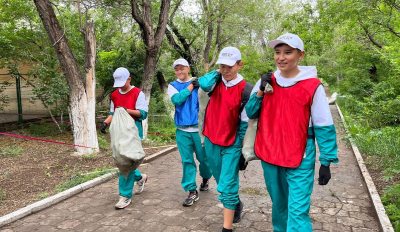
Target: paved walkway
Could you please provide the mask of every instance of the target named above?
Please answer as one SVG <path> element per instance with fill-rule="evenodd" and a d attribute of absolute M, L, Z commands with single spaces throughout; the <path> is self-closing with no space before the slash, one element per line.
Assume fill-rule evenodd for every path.
<path fill-rule="evenodd" d="M 179 153 L 176 151 L 151 162 L 139 169 L 150 176 L 144 192 L 140 195 L 134 195 L 132 205 L 123 210 L 115 210 L 114 205 L 118 199 L 118 183 L 115 179 L 85 191 L 63 202 L 0 228 L 0 232 L 47 231 L 108 231 L 117 232 L 121 231 L 172 232 L 189 231 L 193 232 L 212 231 L 221 232 L 223 220 L 223 207 L 217 199 L 218 195 L 215 181 L 211 181 L 211 188 L 207 193 L 200 192 L 200 199 L 194 206 L 186 208 L 181 205 L 187 195 L 180 186 L 180 180 L 182 173 Z M 311 215 L 314 231 L 353 232 L 362 232 L 379 231 L 379 226 L 367 191 L 352 151 L 345 146 L 345 141 L 340 139 L 344 130 L 338 122 L 340 117 L 335 105 L 330 107 L 338 130 L 339 160 L 339 164 L 331 166 L 332 178 L 328 185 L 324 186 L 315 185 L 312 197 Z M 240 172 L 240 195 L 245 205 L 242 222 L 234 225 L 234 232 L 272 231 L 271 216 L 271 203 L 264 183 L 260 161 L 252 161 L 245 172 Z M 198 184 L 202 180 L 198 176 Z"/>

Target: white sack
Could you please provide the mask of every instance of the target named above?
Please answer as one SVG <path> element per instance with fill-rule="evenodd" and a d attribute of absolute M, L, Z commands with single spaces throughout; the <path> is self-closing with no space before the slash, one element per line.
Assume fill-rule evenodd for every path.
<path fill-rule="evenodd" d="M 200 139 L 201 139 L 202 146 L 204 146 L 204 139 L 205 137 L 202 133 L 202 125 L 206 108 L 209 101 L 209 97 L 207 92 L 206 92 L 200 88 L 199 88 L 198 92 L 199 106 L 198 123 Z"/>
<path fill-rule="evenodd" d="M 121 173 L 126 179 L 130 172 L 136 169 L 141 164 L 145 157 L 145 153 L 142 147 L 141 140 L 139 136 L 139 132 L 134 120 L 123 108 L 116 108 L 111 124 L 109 129 L 111 138 L 111 148 L 113 152 L 113 157 L 115 162 Z"/>
<path fill-rule="evenodd" d="M 248 121 L 248 125 L 244 139 L 243 144 L 242 153 L 246 161 L 247 162 L 259 159 L 255 154 L 254 151 L 254 147 L 256 135 L 257 130 L 258 118 L 256 119 L 249 119 Z"/>

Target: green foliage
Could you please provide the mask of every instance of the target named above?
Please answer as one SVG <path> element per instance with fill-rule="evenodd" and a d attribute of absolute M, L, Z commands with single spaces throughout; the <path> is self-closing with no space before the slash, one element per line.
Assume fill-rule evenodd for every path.
<path fill-rule="evenodd" d="M 57 132 L 58 134 L 57 130 L 54 130 L 54 125 L 51 123 L 49 123 L 44 119 L 36 123 L 33 123 L 29 124 L 29 131 L 32 136 L 37 137 L 42 137 L 55 135 Z"/>
<path fill-rule="evenodd" d="M 23 150 L 22 148 L 14 145 L 12 146 L 7 146 L 3 148 L 2 149 L 2 153 L 0 153 L 4 156 L 18 156 Z"/>
<path fill-rule="evenodd" d="M 4 190 L 0 187 L 0 202 L 6 199 L 7 197 L 6 191 Z"/>
<path fill-rule="evenodd" d="M 47 193 L 43 193 L 39 195 L 39 198 L 42 199 L 46 198 L 49 194 L 50 193 L 45 192 Z"/>
<path fill-rule="evenodd" d="M 400 232 L 400 184 L 396 184 L 396 185 L 385 188 L 382 197 L 382 201 L 385 206 L 386 212 L 392 222 L 394 228 L 396 232 Z"/>
<path fill-rule="evenodd" d="M 90 174 L 86 174 L 86 175 L 80 172 L 79 172 L 71 177 L 69 181 L 67 181 L 63 182 L 56 186 L 56 190 L 57 192 L 61 192 L 65 190 L 69 189 L 80 184 L 96 178 L 108 173 L 113 172 L 109 167 L 102 167 L 104 168 L 96 169 L 92 172 Z"/>
<path fill-rule="evenodd" d="M 99 133 L 98 134 L 98 139 L 99 147 L 100 149 L 104 149 L 106 150 L 110 148 L 110 146 L 109 142 L 105 139 L 105 136 Z"/>
<path fill-rule="evenodd" d="M 166 112 L 165 106 L 161 94 L 153 95 L 150 102 L 148 118 L 148 126 L 149 124 L 148 132 L 153 134 L 148 134 L 148 137 L 153 145 L 163 145 L 175 142 L 175 135 L 176 127 L 174 126 L 174 122 L 170 116 Z M 153 135 L 155 134 L 164 134 L 162 135 Z M 169 136 L 163 136 L 167 134 Z"/>

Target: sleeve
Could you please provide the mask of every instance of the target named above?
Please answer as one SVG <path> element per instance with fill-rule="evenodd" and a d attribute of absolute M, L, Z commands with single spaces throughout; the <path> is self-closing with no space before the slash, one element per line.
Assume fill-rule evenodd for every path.
<path fill-rule="evenodd" d="M 246 121 L 241 121 L 239 125 L 239 131 L 238 129 L 239 137 L 240 139 L 242 143 L 243 143 L 243 142 L 245 135 L 248 125 L 248 122 Z"/>
<path fill-rule="evenodd" d="M 313 98 L 313 103 L 311 107 L 311 114 L 312 122 L 314 126 L 314 131 L 318 146 L 320 151 L 320 155 L 319 159 L 322 165 L 328 166 L 332 163 L 338 163 L 337 150 L 336 135 L 336 131 L 334 126 L 332 117 L 327 100 L 324 89 L 321 84 L 317 89 L 315 94 Z"/>
<path fill-rule="evenodd" d="M 261 110 L 261 104 L 263 100 L 263 96 L 257 96 L 256 93 L 253 93 L 250 98 L 245 108 L 248 118 L 253 119 L 259 118 Z"/>
<path fill-rule="evenodd" d="M 114 115 L 114 104 L 112 100 L 110 100 L 110 110 L 109 115 Z"/>
<path fill-rule="evenodd" d="M 214 87 L 215 84 L 218 79 L 219 75 L 219 72 L 215 70 L 214 70 L 201 77 L 199 77 L 198 81 L 201 88 L 206 92 L 207 92 L 211 91 Z"/>
<path fill-rule="evenodd" d="M 136 101 L 136 103 L 135 108 L 140 111 L 141 115 L 141 117 L 140 118 L 136 118 L 140 121 L 141 121 L 147 118 L 148 110 L 148 105 L 144 94 L 141 90 Z"/>
<path fill-rule="evenodd" d="M 190 91 L 186 88 L 180 91 L 180 92 L 177 90 L 171 85 L 169 85 L 168 88 L 168 94 L 171 100 L 174 105 L 180 105 L 184 103 L 190 95 L 191 93 L 191 91 Z"/>

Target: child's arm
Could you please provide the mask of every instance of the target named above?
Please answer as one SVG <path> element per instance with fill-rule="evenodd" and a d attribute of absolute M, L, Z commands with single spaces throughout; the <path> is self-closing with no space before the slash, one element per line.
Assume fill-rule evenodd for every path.
<path fill-rule="evenodd" d="M 311 108 L 311 112 L 315 135 L 318 145 L 320 151 L 320 155 L 319 159 L 322 165 L 328 166 L 332 163 L 338 163 L 337 150 L 336 133 L 332 117 L 326 97 L 324 89 L 321 84 L 317 89 L 313 99 L 313 103 Z"/>
<path fill-rule="evenodd" d="M 213 87 L 218 79 L 220 73 L 216 70 L 214 70 L 201 77 L 199 77 L 198 81 L 199 83 L 201 88 L 206 92 L 210 92 L 213 88 Z"/>
<path fill-rule="evenodd" d="M 193 90 L 193 86 L 191 83 L 188 87 L 180 91 L 180 92 L 171 85 L 168 85 L 168 94 L 171 100 L 174 105 L 180 105 L 184 103 L 190 95 L 192 90 Z"/>
<path fill-rule="evenodd" d="M 138 96 L 137 101 L 136 99 L 136 104 L 135 106 L 136 110 L 131 110 L 127 111 L 130 115 L 134 116 L 137 120 L 141 121 L 146 119 L 148 114 L 148 106 L 144 93 L 141 91 Z"/>
<path fill-rule="evenodd" d="M 251 96 L 245 107 L 245 108 L 248 118 L 253 119 L 255 119 L 259 117 L 260 116 L 261 104 L 263 100 L 263 95 L 265 94 L 261 91 L 259 89 L 261 79 L 260 79 L 253 88 L 252 93 L 251 91 Z M 262 94 L 260 97 L 257 92 L 261 92 Z"/>

